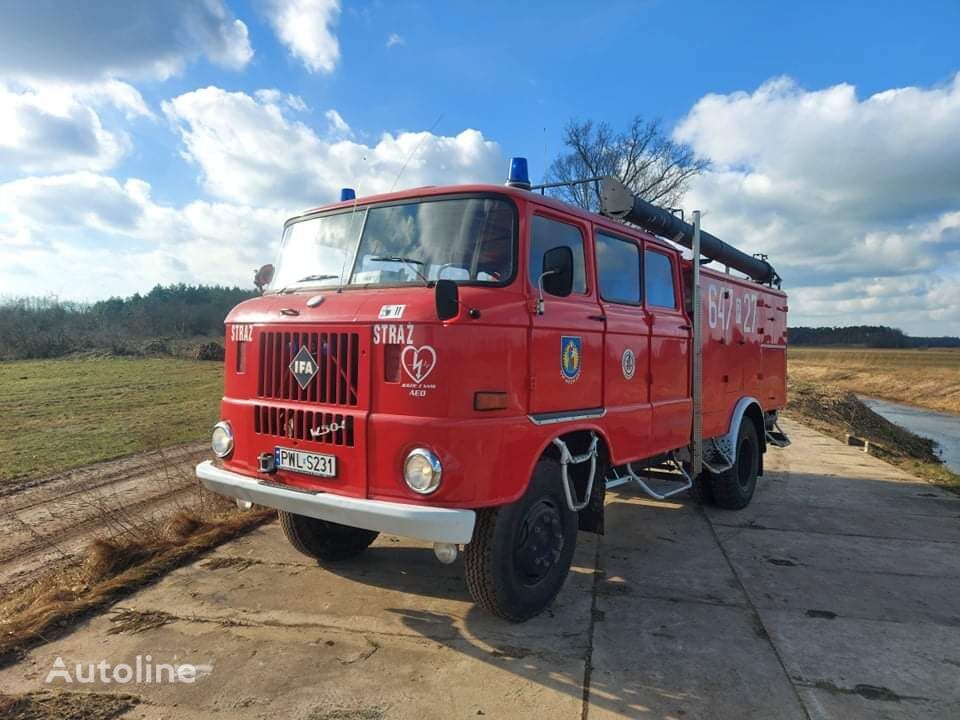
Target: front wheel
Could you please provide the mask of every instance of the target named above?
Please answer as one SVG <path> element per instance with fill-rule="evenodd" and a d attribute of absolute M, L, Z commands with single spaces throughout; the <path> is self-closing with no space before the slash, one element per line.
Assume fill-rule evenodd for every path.
<path fill-rule="evenodd" d="M 348 526 L 283 511 L 279 511 L 280 523 L 286 537 L 293 547 L 303 554 L 321 561 L 337 561 L 349 559 L 363 552 L 378 536 L 377 532 Z"/>
<path fill-rule="evenodd" d="M 749 417 L 743 417 L 738 435 L 735 461 L 732 467 L 722 473 L 716 474 L 705 472 L 705 479 L 709 479 L 709 490 L 715 504 L 723 509 L 739 510 L 745 508 L 750 502 L 755 492 L 760 463 L 761 448 L 756 425 Z"/>
<path fill-rule="evenodd" d="M 521 622 L 533 617 L 548 607 L 560 590 L 568 574 L 575 548 L 578 524 L 577 514 L 567 506 L 561 485 L 561 470 L 556 460 L 544 458 L 537 463 L 525 494 L 513 504 L 478 511 L 473 540 L 464 548 L 464 561 L 468 589 L 475 602 L 497 616 L 515 622 Z"/>

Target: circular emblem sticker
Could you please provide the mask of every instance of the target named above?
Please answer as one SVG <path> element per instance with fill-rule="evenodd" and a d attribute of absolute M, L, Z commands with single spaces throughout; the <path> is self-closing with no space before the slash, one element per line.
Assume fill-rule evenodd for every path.
<path fill-rule="evenodd" d="M 621 359 L 621 367 L 623 375 L 627 380 L 632 379 L 635 373 L 636 367 L 636 360 L 634 352 L 628 348 L 623 351 Z"/>

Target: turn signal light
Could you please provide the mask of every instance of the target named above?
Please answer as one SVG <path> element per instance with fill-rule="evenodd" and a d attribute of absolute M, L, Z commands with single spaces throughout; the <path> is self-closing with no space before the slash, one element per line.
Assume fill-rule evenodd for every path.
<path fill-rule="evenodd" d="M 481 411 L 501 410 L 507 408 L 507 392 L 485 391 L 475 392 L 474 403 L 474 410 Z"/>

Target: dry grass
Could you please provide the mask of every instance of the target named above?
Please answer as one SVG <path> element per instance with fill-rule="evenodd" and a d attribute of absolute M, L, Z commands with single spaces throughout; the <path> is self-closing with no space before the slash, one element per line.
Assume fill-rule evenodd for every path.
<path fill-rule="evenodd" d="M 141 701 L 136 696 L 124 694 L 76 692 L 56 690 L 43 691 L 12 696 L 0 693 L 0 717 L 10 720 L 111 720 L 125 713 Z"/>
<path fill-rule="evenodd" d="M 791 347 L 788 351 L 788 366 L 791 379 L 945 412 L 960 413 L 960 349 L 918 349 L 900 350 L 890 349 Z"/>
<path fill-rule="evenodd" d="M 0 666 L 16 661 L 26 649 L 37 643 L 50 640 L 80 617 L 109 605 L 146 583 L 208 550 L 273 518 L 276 514 L 271 510 L 260 510 L 239 514 L 230 503 L 208 500 L 203 507 L 182 510 L 166 521 L 155 520 L 137 531 L 114 537 L 100 538 L 91 543 L 81 561 L 68 566 L 52 568 L 29 586 L 6 597 L 0 604 Z"/>
<path fill-rule="evenodd" d="M 943 465 L 935 451 L 936 444 L 927 438 L 916 435 L 878 415 L 857 398 L 852 392 L 822 387 L 790 377 L 789 403 L 785 413 L 811 427 L 840 440 L 845 440 L 845 435 L 850 434 L 870 441 L 879 451 L 881 458 L 911 473 L 956 492 L 960 492 L 960 476 L 952 472 Z"/>

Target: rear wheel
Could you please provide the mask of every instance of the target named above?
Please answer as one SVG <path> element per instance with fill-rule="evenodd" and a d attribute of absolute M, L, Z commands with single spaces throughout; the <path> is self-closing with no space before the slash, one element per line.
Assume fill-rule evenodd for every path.
<path fill-rule="evenodd" d="M 578 522 L 577 513 L 568 508 L 562 489 L 560 466 L 554 459 L 544 458 L 537 463 L 525 494 L 513 504 L 478 511 L 473 540 L 464 548 L 464 562 L 468 589 L 476 602 L 495 615 L 514 622 L 522 622 L 542 612 L 554 599 L 567 577 L 576 543 Z"/>
<path fill-rule="evenodd" d="M 348 559 L 361 553 L 379 536 L 377 532 L 343 525 L 279 510 L 281 526 L 286 537 L 293 547 L 305 555 L 323 561 L 336 561 Z"/>
<path fill-rule="evenodd" d="M 709 489 L 715 504 L 722 508 L 736 510 L 745 508 L 750 502 L 755 491 L 760 464 L 760 456 L 761 448 L 755 423 L 748 417 L 743 417 L 737 439 L 736 460 L 731 468 L 719 474 L 705 472 L 704 476 L 709 479 Z"/>

